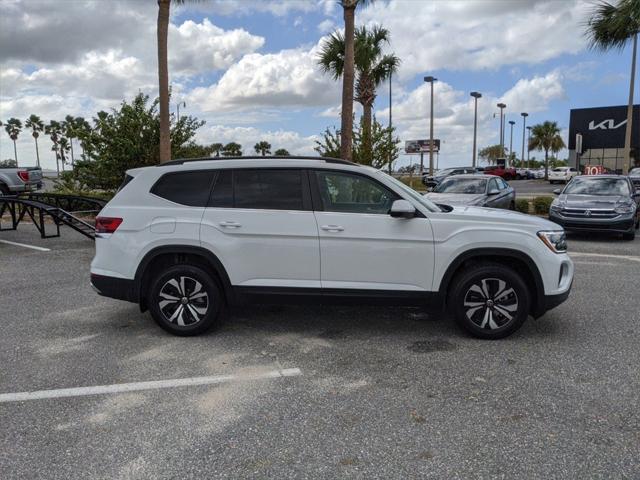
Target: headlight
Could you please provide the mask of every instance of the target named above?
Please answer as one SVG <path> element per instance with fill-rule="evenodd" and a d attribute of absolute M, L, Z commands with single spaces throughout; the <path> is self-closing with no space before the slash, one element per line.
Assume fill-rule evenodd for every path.
<path fill-rule="evenodd" d="M 626 203 L 624 204 L 617 204 L 615 208 L 615 212 L 621 214 L 634 212 L 635 208 L 635 205 L 631 203 Z"/>
<path fill-rule="evenodd" d="M 564 253 L 567 251 L 566 236 L 564 231 L 541 231 L 536 234 L 554 253 Z"/>
<path fill-rule="evenodd" d="M 558 199 L 554 200 L 550 206 L 550 210 L 552 210 L 556 212 L 558 212 L 561 210 L 561 206 L 559 201 L 557 200 Z"/>

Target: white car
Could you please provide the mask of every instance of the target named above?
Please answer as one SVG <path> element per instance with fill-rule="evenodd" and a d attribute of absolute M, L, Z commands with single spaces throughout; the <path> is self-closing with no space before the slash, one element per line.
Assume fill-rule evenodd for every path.
<path fill-rule="evenodd" d="M 577 169 L 572 167 L 556 167 L 549 171 L 548 177 L 550 184 L 559 183 L 566 183 L 579 173 Z"/>
<path fill-rule="evenodd" d="M 538 317 L 568 298 L 575 268 L 566 251 L 565 234 L 559 226 L 544 219 L 515 212 L 474 207 L 440 207 L 387 174 L 371 168 L 336 159 L 292 157 L 288 159 L 244 158 L 217 160 L 180 161 L 128 171 L 124 185 L 96 219 L 96 253 L 91 265 L 91 283 L 99 294 L 138 303 L 164 329 L 178 335 L 198 335 L 216 324 L 224 304 L 309 302 L 418 305 L 451 312 L 460 325 L 479 338 L 502 338 L 516 331 L 529 316 Z"/>

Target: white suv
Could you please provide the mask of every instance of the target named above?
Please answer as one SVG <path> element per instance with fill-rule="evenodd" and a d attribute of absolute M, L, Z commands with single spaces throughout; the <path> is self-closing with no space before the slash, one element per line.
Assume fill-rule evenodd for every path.
<path fill-rule="evenodd" d="M 435 204 L 383 172 L 341 160 L 320 158 L 244 158 L 217 160 L 181 161 L 128 171 L 124 185 L 96 219 L 96 254 L 91 265 L 91 284 L 102 295 L 138 303 L 163 328 L 177 335 L 198 335 L 216 323 L 223 305 L 235 303 L 345 302 L 371 304 L 421 305 L 451 312 L 460 325 L 477 338 L 502 338 L 516 331 L 529 315 L 538 317 L 568 298 L 575 268 L 566 251 L 564 232 L 555 224 L 543 219 L 514 212 L 474 207 L 455 208 Z"/>
<path fill-rule="evenodd" d="M 562 183 L 568 183 L 571 179 L 579 174 L 578 169 L 571 167 L 557 167 L 550 170 L 548 174 L 548 178 L 551 185 L 557 182 Z"/>

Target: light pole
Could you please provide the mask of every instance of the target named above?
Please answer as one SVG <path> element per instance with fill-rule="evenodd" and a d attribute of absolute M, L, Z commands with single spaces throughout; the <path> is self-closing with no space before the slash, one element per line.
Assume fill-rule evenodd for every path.
<path fill-rule="evenodd" d="M 392 111 L 392 70 L 390 66 L 389 71 L 389 158 L 388 162 L 389 162 L 388 169 L 390 176 L 392 172 Z"/>
<path fill-rule="evenodd" d="M 525 136 L 526 118 L 529 114 L 525 112 L 522 112 L 521 115 L 523 118 L 522 142 L 521 165 L 524 167 L 524 163 L 525 143 Z"/>
<path fill-rule="evenodd" d="M 506 107 L 506 104 L 502 103 L 498 103 L 497 106 L 500 110 L 500 136 L 499 134 L 501 151 L 500 150 L 501 157 L 504 153 L 504 118 L 503 111 Z"/>
<path fill-rule="evenodd" d="M 433 169 L 434 165 L 433 158 L 433 148 L 434 144 L 433 131 L 434 113 L 433 96 L 433 88 L 434 82 L 438 80 L 432 76 L 425 76 L 423 81 L 430 83 L 430 133 L 429 156 L 429 175 L 433 175 Z"/>
<path fill-rule="evenodd" d="M 186 102 L 182 101 L 177 103 L 177 122 L 179 122 L 180 118 L 180 108 L 181 104 L 185 109 L 186 107 Z"/>
<path fill-rule="evenodd" d="M 527 150 L 527 168 L 530 168 L 530 148 L 529 148 L 531 136 L 531 132 L 532 128 L 531 126 L 527 126 L 526 128 L 528 131 Z"/>
<path fill-rule="evenodd" d="M 473 91 L 469 94 L 474 98 L 474 120 L 473 143 L 473 150 L 472 163 L 472 167 L 476 167 L 477 151 L 477 113 L 478 99 L 482 97 L 481 93 Z"/>
<path fill-rule="evenodd" d="M 510 125 L 510 142 L 509 155 L 510 163 L 513 162 L 512 156 L 513 150 L 513 126 L 514 126 L 516 122 L 512 120 L 508 122 Z"/>

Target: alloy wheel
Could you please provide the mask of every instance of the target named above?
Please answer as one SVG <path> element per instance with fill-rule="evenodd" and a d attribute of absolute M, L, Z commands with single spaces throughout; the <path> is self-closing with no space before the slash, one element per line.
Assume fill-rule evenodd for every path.
<path fill-rule="evenodd" d="M 469 320 L 479 327 L 483 329 L 495 330 L 504 327 L 514 320 L 518 310 L 518 298 L 514 288 L 508 285 L 506 281 L 498 278 L 486 278 L 473 283 L 468 289 L 465 295 L 464 302 L 465 314 Z"/>
<path fill-rule="evenodd" d="M 159 293 L 158 302 L 158 306 L 160 311 L 166 320 L 170 323 L 174 323 L 180 326 L 191 326 L 201 321 L 207 313 L 209 309 L 209 296 L 207 292 L 203 290 L 203 285 L 194 278 L 186 276 L 177 276 L 167 281 L 162 287 Z"/>

